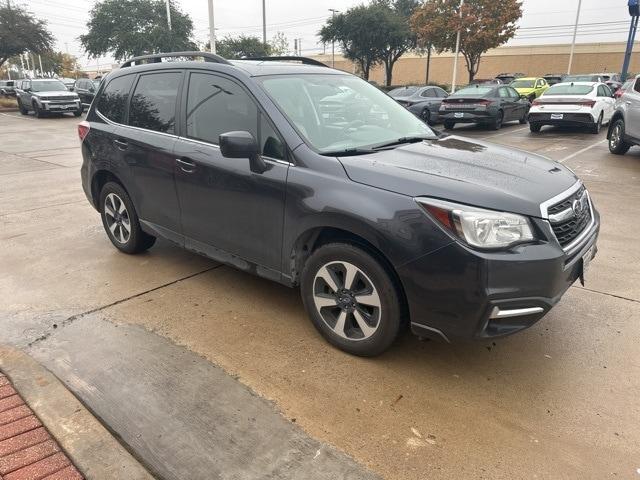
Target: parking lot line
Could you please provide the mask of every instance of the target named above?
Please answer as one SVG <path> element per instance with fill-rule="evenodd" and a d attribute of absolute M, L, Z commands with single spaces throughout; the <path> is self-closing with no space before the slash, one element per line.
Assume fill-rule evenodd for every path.
<path fill-rule="evenodd" d="M 489 139 L 497 137 L 511 134 L 517 132 L 525 130 L 526 130 L 530 127 L 524 127 L 513 130 L 507 130 L 497 134 L 488 135 L 488 136 L 481 137 L 481 139 Z"/>
<path fill-rule="evenodd" d="M 608 141 L 609 140 L 605 139 L 595 143 L 576 152 L 558 161 L 559 163 L 563 163 L 582 154 L 583 153 Z"/>

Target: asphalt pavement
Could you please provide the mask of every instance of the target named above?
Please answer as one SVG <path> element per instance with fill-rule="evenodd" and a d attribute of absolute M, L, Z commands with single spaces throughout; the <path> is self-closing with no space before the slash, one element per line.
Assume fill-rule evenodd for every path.
<path fill-rule="evenodd" d="M 640 223 L 640 147 L 623 157 L 609 155 L 604 135 L 550 128 L 535 136 L 525 126 L 510 124 L 497 133 L 466 125 L 454 132 L 545 155 L 564 163 L 583 178 L 603 219 L 598 252 L 583 287 L 576 283 L 556 308 L 532 329 L 496 342 L 446 345 L 405 336 L 387 353 L 376 359 L 355 358 L 332 348 L 318 335 L 304 313 L 298 292 L 216 263 L 160 241 L 148 253 L 134 257 L 117 253 L 104 234 L 99 216 L 89 205 L 80 187 L 80 154 L 74 117 L 39 119 L 0 113 L 0 342 L 24 349 L 57 375 L 132 453 L 159 478 L 292 478 L 456 479 L 569 479 L 640 478 L 640 257 L 637 234 Z"/>

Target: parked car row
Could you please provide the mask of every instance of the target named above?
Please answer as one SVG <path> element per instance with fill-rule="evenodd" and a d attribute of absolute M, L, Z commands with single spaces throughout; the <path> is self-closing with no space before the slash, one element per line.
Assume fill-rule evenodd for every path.
<path fill-rule="evenodd" d="M 55 79 L 24 79 L 17 82 L 16 89 L 16 94 L 19 111 L 26 116 L 31 110 L 39 118 L 51 113 L 72 113 L 77 117 L 81 115 L 83 111 L 82 105 L 80 99 L 76 93 L 69 91 L 62 81 Z"/>
<path fill-rule="evenodd" d="M 13 80 L 0 80 L 0 96 L 4 97 L 15 96 L 15 83 L 17 83 Z"/>

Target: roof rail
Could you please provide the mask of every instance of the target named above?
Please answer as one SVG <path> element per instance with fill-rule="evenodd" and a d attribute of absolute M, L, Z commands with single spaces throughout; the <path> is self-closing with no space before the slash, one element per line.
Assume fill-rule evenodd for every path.
<path fill-rule="evenodd" d="M 269 56 L 267 57 L 250 57 L 240 59 L 242 60 L 269 61 L 297 61 L 303 64 L 307 65 L 311 65 L 325 67 L 329 68 L 327 65 L 317 60 L 311 58 L 298 56 Z"/>
<path fill-rule="evenodd" d="M 186 51 L 182 52 L 174 52 L 151 54 L 134 57 L 124 62 L 119 68 L 131 67 L 129 66 L 150 63 L 160 63 L 162 58 L 182 57 L 203 58 L 205 62 L 209 62 L 225 64 L 231 64 L 227 60 L 220 56 L 209 52 L 191 51 Z"/>

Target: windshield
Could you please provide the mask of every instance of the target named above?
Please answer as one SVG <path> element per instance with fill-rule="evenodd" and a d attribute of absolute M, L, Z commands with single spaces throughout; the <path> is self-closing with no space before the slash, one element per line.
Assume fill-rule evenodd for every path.
<path fill-rule="evenodd" d="M 552 95 L 584 95 L 590 93 L 594 87 L 590 85 L 584 85 L 568 84 L 564 83 L 555 85 L 549 88 L 543 95 L 547 96 Z"/>
<path fill-rule="evenodd" d="M 483 96 L 489 93 L 494 90 L 494 87 L 473 86 L 471 87 L 466 87 L 454 93 L 451 97 L 472 97 Z"/>
<path fill-rule="evenodd" d="M 259 78 L 263 87 L 285 116 L 312 147 L 321 153 L 367 148 L 407 137 L 437 138 L 434 132 L 423 122 L 379 89 L 358 77 L 347 75 L 321 74 L 289 75 L 268 76 Z M 328 86 L 341 91 L 340 95 L 327 95 Z"/>
<path fill-rule="evenodd" d="M 60 81 L 44 81 L 32 80 L 31 85 L 32 91 L 36 92 L 45 91 L 68 91 L 67 87 Z"/>
<path fill-rule="evenodd" d="M 511 81 L 510 86 L 514 88 L 534 88 L 535 82 L 535 80 L 516 80 L 512 82 Z"/>
<path fill-rule="evenodd" d="M 400 87 L 402 88 L 397 88 L 390 91 L 388 94 L 393 97 L 408 96 L 410 96 L 417 92 L 418 88 L 416 87 Z"/>

